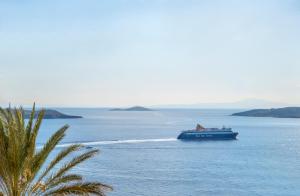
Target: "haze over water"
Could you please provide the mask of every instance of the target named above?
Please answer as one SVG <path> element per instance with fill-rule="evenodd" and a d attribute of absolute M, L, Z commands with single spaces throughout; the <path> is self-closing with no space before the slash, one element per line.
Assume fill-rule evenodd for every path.
<path fill-rule="evenodd" d="M 40 106 L 63 107 L 111 107 L 141 105 L 155 105 L 233 102 L 249 98 L 263 99 L 281 103 L 300 104 L 300 66 L 299 62 L 300 40 L 300 5 L 298 0 L 229 0 L 111 0 L 107 1 L 91 0 L 49 0 L 39 1 L 27 0 L 25 1 L 0 1 L 0 87 L 4 93 L 0 94 L 0 104 L 6 105 L 11 104 L 31 106 L 35 100 Z"/>
<path fill-rule="evenodd" d="M 61 109 L 59 110 L 70 114 L 83 115 L 84 119 L 54 120 L 45 120 L 39 138 L 41 144 L 51 133 L 63 124 L 68 123 L 71 127 L 63 144 L 82 142 L 94 148 L 100 148 L 101 154 L 87 163 L 75 169 L 90 179 L 96 179 L 114 186 L 115 190 L 107 195 L 117 196 L 126 195 L 130 196 L 137 195 L 155 196 L 160 195 L 168 196 L 189 195 L 280 195 L 295 196 L 300 194 L 300 166 L 299 162 L 300 136 L 300 119 L 283 119 L 228 116 L 232 113 L 239 110 L 197 109 L 193 110 L 189 109 L 180 110 L 172 109 L 165 109 L 147 112 L 111 112 L 106 109 Z M 207 127 L 215 127 L 228 126 L 239 132 L 238 140 L 230 141 L 217 141 L 183 142 L 175 139 L 181 130 L 193 128 L 198 122 Z"/>

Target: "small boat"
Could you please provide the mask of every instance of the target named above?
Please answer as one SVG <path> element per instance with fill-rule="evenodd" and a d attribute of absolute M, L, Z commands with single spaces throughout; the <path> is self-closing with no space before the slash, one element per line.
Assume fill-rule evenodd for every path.
<path fill-rule="evenodd" d="M 205 128 L 198 124 L 196 128 L 197 129 L 182 131 L 181 133 L 177 138 L 177 139 L 186 140 L 234 140 L 238 134 L 238 132 L 233 132 L 231 128 L 227 128 L 223 127 L 224 128 Z"/>

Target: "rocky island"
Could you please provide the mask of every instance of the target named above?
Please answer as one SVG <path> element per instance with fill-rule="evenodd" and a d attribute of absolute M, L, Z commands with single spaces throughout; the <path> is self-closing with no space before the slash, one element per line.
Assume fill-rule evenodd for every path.
<path fill-rule="evenodd" d="M 64 113 L 59 112 L 56 110 L 50 109 L 46 109 L 45 112 L 44 119 L 65 119 L 78 118 L 82 118 L 82 116 L 72 115 L 62 114 Z M 29 110 L 24 110 L 25 119 L 26 118 L 28 119 L 30 116 L 31 111 Z M 36 111 L 35 115 L 35 119 L 36 118 L 39 112 L 40 111 Z"/>
<path fill-rule="evenodd" d="M 241 112 L 232 114 L 232 116 L 237 116 L 256 117 L 265 117 L 284 118 L 300 118 L 300 107 L 283 107 L 285 108 L 281 108 L 263 109 L 257 109 Z"/>
<path fill-rule="evenodd" d="M 152 110 L 151 109 L 139 106 L 133 106 L 135 107 L 125 108 L 116 108 L 109 110 L 112 111 L 154 111 Z"/>

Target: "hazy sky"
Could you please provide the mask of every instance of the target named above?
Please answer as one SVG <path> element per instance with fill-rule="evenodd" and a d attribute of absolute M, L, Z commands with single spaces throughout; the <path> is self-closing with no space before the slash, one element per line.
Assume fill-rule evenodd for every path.
<path fill-rule="evenodd" d="M 40 105 L 63 106 L 117 106 L 212 102 L 227 102 L 248 98 L 257 98 L 280 102 L 300 104 L 300 3 L 295 0 L 256 0 L 243 1 L 217 0 L 59 0 L 40 1 L 18 0 L 0 1 L 0 103 L 29 104 L 35 101 Z"/>

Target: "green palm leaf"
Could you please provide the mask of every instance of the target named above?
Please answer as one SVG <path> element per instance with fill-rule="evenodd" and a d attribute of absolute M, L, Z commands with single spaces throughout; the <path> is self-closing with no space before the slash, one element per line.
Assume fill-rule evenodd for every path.
<path fill-rule="evenodd" d="M 57 144 L 62 141 L 68 128 L 67 124 L 61 128 L 52 135 L 41 149 L 36 150 L 36 140 L 44 115 L 44 110 L 40 111 L 35 121 L 35 105 L 33 105 L 32 111 L 26 124 L 24 118 L 24 112 L 22 108 L 16 109 L 4 109 L 0 108 L 0 196 L 4 195 L 11 196 L 44 195 L 98 195 L 103 196 L 107 190 L 113 190 L 110 186 L 97 182 L 85 182 L 82 176 L 77 174 L 71 173 L 71 170 L 79 164 L 91 158 L 100 151 L 96 150 L 82 151 L 81 145 L 71 145 L 61 150 L 53 159 L 48 161 L 50 153 L 54 150 Z M 73 152 L 79 152 L 79 155 L 74 156 Z M 53 170 L 61 166 L 55 171 Z M 74 157 L 71 159 L 67 157 Z M 42 171 L 40 170 L 46 168 Z"/>

